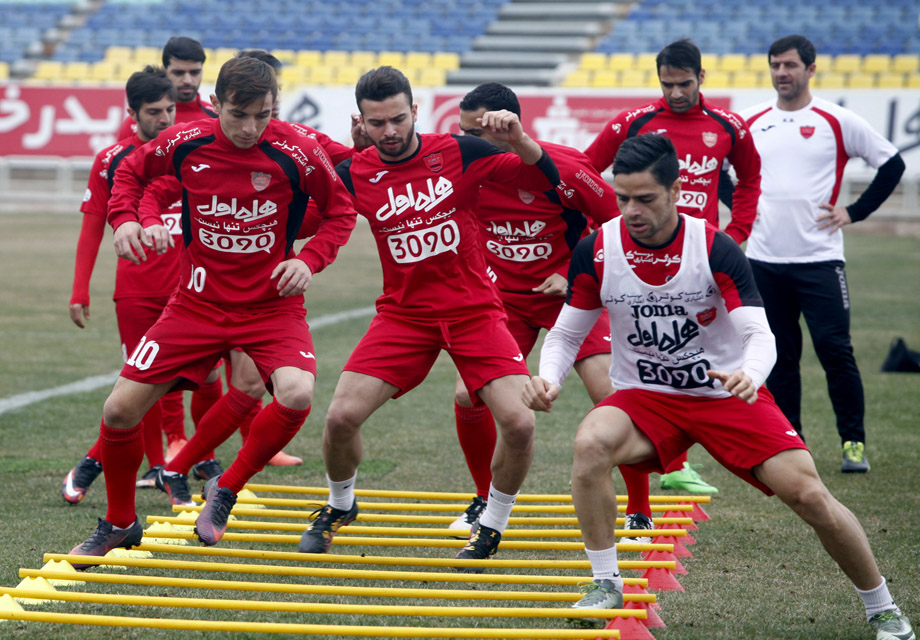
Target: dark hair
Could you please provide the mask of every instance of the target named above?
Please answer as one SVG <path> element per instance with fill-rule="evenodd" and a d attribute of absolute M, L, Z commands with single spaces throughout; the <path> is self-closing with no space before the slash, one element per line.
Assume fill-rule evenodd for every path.
<path fill-rule="evenodd" d="M 132 73 L 126 84 L 126 94 L 129 107 L 138 113 L 144 104 L 156 102 L 167 96 L 174 102 L 177 98 L 177 91 L 163 69 L 148 64 L 143 70 Z"/>
<path fill-rule="evenodd" d="M 770 57 L 783 53 L 792 49 L 796 49 L 800 57 L 806 68 L 815 62 L 816 56 L 816 49 L 813 43 L 804 36 L 795 34 L 783 37 L 773 42 L 768 51 L 768 62 Z"/>
<path fill-rule="evenodd" d="M 263 61 L 273 68 L 276 74 L 280 73 L 282 69 L 282 62 L 274 55 L 263 49 L 245 49 L 237 52 L 235 57 L 251 57 Z"/>
<path fill-rule="evenodd" d="M 701 57 L 701 53 L 699 49 L 691 40 L 685 38 L 680 40 L 673 42 L 662 49 L 656 57 L 657 70 L 660 76 L 661 67 L 667 66 L 690 71 L 698 77 L 702 68 Z"/>
<path fill-rule="evenodd" d="M 278 90 L 277 79 L 274 71 L 270 65 L 253 57 L 235 57 L 222 64 L 215 86 L 215 95 L 221 103 L 231 100 L 235 105 L 245 107 L 262 98 L 268 93 L 277 99 Z"/>
<path fill-rule="evenodd" d="M 175 36 L 170 38 L 164 47 L 162 53 L 162 61 L 164 67 L 169 67 L 171 59 L 174 58 L 181 60 L 191 61 L 204 63 L 206 59 L 206 55 L 200 42 L 190 38 L 182 36 Z"/>
<path fill-rule="evenodd" d="M 401 71 L 390 66 L 381 66 L 367 72 L 360 77 L 356 85 L 355 92 L 356 102 L 360 111 L 362 99 L 378 102 L 401 93 L 406 94 L 411 105 L 413 101 L 411 87 L 409 81 Z"/>
<path fill-rule="evenodd" d="M 497 82 L 488 82 L 479 85 L 464 96 L 460 103 L 459 108 L 464 111 L 474 111 L 484 107 L 488 111 L 500 110 L 504 109 L 516 114 L 520 119 L 521 115 L 521 109 L 519 101 L 515 93 L 508 87 Z"/>
<path fill-rule="evenodd" d="M 627 138 L 620 146 L 613 163 L 613 174 L 629 174 L 649 171 L 660 185 L 669 188 L 679 177 L 680 171 L 677 153 L 672 141 L 667 136 L 651 133 Z"/>

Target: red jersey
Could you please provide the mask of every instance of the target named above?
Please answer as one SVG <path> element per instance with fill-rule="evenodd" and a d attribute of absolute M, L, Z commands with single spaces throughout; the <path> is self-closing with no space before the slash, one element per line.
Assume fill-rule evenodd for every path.
<path fill-rule="evenodd" d="M 516 154 L 502 152 L 487 142 L 475 137 L 446 134 L 420 134 L 418 150 L 410 157 L 397 162 L 383 161 L 373 146 L 358 153 L 336 168 L 354 197 L 357 211 L 368 219 L 377 244 L 383 270 L 383 295 L 377 299 L 377 310 L 419 320 L 455 320 L 502 306 L 488 273 L 485 254 L 476 214 L 479 185 L 489 181 L 514 184 L 523 189 L 544 192 L 560 181 L 552 161 L 545 153 L 536 166 L 525 165 Z"/>
<path fill-rule="evenodd" d="M 554 272 L 566 277 L 572 251 L 588 226 L 587 215 L 596 227 L 611 219 L 616 212 L 615 195 L 611 186 L 602 179 L 582 153 L 569 147 L 540 141 L 540 145 L 550 154 L 560 174 L 561 183 L 554 189 L 546 191 L 528 191 L 506 182 L 486 182 L 480 187 L 478 216 L 487 251 L 487 259 L 495 275 L 495 283 L 499 291 L 540 295 L 531 291 Z M 563 301 L 559 298 L 560 309 Z"/>
<path fill-rule="evenodd" d="M 135 134 L 101 151 L 96 155 L 89 178 L 87 190 L 80 210 L 83 214 L 99 219 L 89 222 L 99 234 L 93 238 L 86 238 L 81 234 L 71 300 L 72 304 L 89 304 L 89 281 L 104 228 L 115 172 L 122 162 L 133 152 L 144 144 Z M 170 250 L 161 255 L 148 254 L 148 260 L 137 265 L 125 260 L 118 260 L 113 299 L 136 297 L 168 296 L 174 290 L 179 279 L 179 251 Z M 170 215 L 163 215 L 164 220 L 170 220 Z M 83 242 L 94 246 L 83 246 Z"/>
<path fill-rule="evenodd" d="M 195 101 L 185 102 L 176 102 L 175 120 L 175 124 L 190 122 L 204 118 L 216 118 L 217 116 L 213 111 L 210 104 L 203 101 L 197 95 Z M 125 120 L 120 127 L 117 138 L 120 140 L 135 135 L 137 130 L 137 124 L 134 119 L 129 116 Z"/>
<path fill-rule="evenodd" d="M 303 296 L 280 297 L 270 274 L 279 263 L 295 256 L 292 248 L 310 198 L 315 198 L 323 219 L 313 239 L 296 255 L 316 274 L 333 261 L 340 246 L 346 242 L 355 223 L 355 214 L 348 194 L 319 143 L 285 122 L 271 120 L 257 143 L 249 149 L 238 149 L 222 132 L 219 119 L 174 126 L 161 133 L 155 141 L 133 154 L 117 173 L 108 218 L 114 228 L 127 221 L 138 220 L 136 209 L 146 183 L 162 174 L 175 176 L 182 185 L 182 230 L 184 247 L 180 264 L 180 291 L 213 303 L 243 305 L 270 301 L 303 305 Z"/>
<path fill-rule="evenodd" d="M 732 219 L 724 231 L 740 244 L 749 237 L 756 214 L 757 203 L 760 196 L 760 158 L 744 120 L 736 114 L 708 104 L 700 94 L 699 104 L 682 114 L 672 111 L 663 97 L 655 102 L 633 110 L 621 112 L 606 125 L 585 152 L 595 168 L 601 172 L 611 165 L 622 142 L 627 138 L 646 133 L 666 134 L 672 141 L 678 153 L 682 191 L 678 205 L 678 212 L 704 219 L 718 228 L 718 183 L 723 161 L 727 159 L 734 167 L 738 180 L 732 204 Z"/>

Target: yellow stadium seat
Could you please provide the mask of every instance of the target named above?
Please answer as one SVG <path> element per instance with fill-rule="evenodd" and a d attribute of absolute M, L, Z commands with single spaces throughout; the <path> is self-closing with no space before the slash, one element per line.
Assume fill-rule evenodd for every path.
<path fill-rule="evenodd" d="M 844 88 L 846 85 L 846 77 L 844 74 L 831 72 L 826 72 L 822 73 L 816 73 L 814 80 L 814 86 L 817 88 Z"/>
<path fill-rule="evenodd" d="M 850 74 L 849 73 L 847 87 L 853 89 L 867 89 L 876 88 L 876 75 L 871 73 L 865 73 L 855 72 Z"/>
<path fill-rule="evenodd" d="M 378 66 L 390 66 L 401 70 L 405 65 L 405 57 L 403 53 L 391 51 L 384 51 L 379 53 L 377 62 Z"/>
<path fill-rule="evenodd" d="M 880 88 L 903 88 L 905 85 L 905 74 L 901 73 L 886 72 L 878 74 L 878 82 L 877 86 Z"/>
<path fill-rule="evenodd" d="M 287 90 L 307 85 L 310 74 L 309 68 L 301 67 L 295 64 L 284 66 L 282 73 L 281 81 L 284 89 Z"/>
<path fill-rule="evenodd" d="M 606 54 L 597 52 L 589 52 L 581 54 L 579 68 L 590 71 L 596 71 L 606 69 L 608 65 L 608 58 Z"/>
<path fill-rule="evenodd" d="M 66 63 L 63 69 L 62 78 L 69 81 L 83 81 L 88 78 L 90 70 L 90 65 L 86 62 L 75 61 L 73 62 Z"/>
<path fill-rule="evenodd" d="M 344 66 L 340 67 L 336 67 L 333 73 L 333 84 L 347 86 L 352 86 L 356 84 L 363 72 L 358 67 L 350 66 Z"/>
<path fill-rule="evenodd" d="M 764 54 L 753 54 L 749 56 L 747 70 L 757 72 L 769 72 L 770 67 L 768 57 Z"/>
<path fill-rule="evenodd" d="M 297 52 L 296 59 L 296 64 L 301 67 L 306 68 L 311 68 L 321 64 L 322 56 L 322 52 L 315 50 L 302 50 Z"/>
<path fill-rule="evenodd" d="M 891 63 L 891 71 L 907 73 L 916 73 L 920 68 L 920 55 L 916 54 L 898 54 L 893 57 Z"/>
<path fill-rule="evenodd" d="M 860 55 L 856 54 L 840 54 L 833 58 L 831 70 L 834 72 L 844 74 L 851 73 L 860 69 L 862 65 L 862 59 Z"/>
<path fill-rule="evenodd" d="M 645 71 L 655 73 L 657 74 L 657 67 L 656 63 L 657 53 L 641 53 L 636 55 L 635 68 Z"/>
<path fill-rule="evenodd" d="M 707 53 L 703 53 L 701 56 L 701 68 L 708 70 L 717 70 L 719 67 L 719 60 L 716 54 Z"/>
<path fill-rule="evenodd" d="M 910 74 L 907 76 L 906 87 L 909 88 L 920 88 L 920 73 L 915 72 Z"/>
<path fill-rule="evenodd" d="M 761 85 L 761 74 L 756 72 L 745 70 L 735 70 L 731 76 L 731 87 L 738 89 L 759 88 Z"/>
<path fill-rule="evenodd" d="M 414 69 L 423 69 L 431 67 L 432 57 L 430 53 L 426 52 L 410 52 L 406 54 L 405 63 L 405 68 Z"/>
<path fill-rule="evenodd" d="M 309 84 L 314 85 L 323 86 L 332 84 L 333 80 L 333 69 L 325 66 L 318 66 L 311 69 Z"/>
<path fill-rule="evenodd" d="M 365 72 L 375 67 L 377 55 L 376 52 L 368 51 L 355 51 L 351 53 L 350 65 L 358 68 Z"/>
<path fill-rule="evenodd" d="M 418 74 L 416 83 L 420 86 L 427 87 L 438 87 L 446 85 L 446 76 L 447 72 L 443 69 L 432 67 L 429 67 L 417 70 Z"/>
<path fill-rule="evenodd" d="M 572 72 L 562 81 L 561 86 L 565 87 L 574 88 L 589 86 L 593 73 L 586 70 L 581 69 L 577 69 Z"/>
<path fill-rule="evenodd" d="M 833 56 L 826 54 L 817 54 L 815 62 L 816 68 L 816 73 L 826 72 L 832 70 L 832 66 Z"/>
<path fill-rule="evenodd" d="M 724 72 L 733 72 L 746 70 L 748 65 L 748 57 L 744 54 L 724 54 L 720 56 L 718 69 Z"/>
<path fill-rule="evenodd" d="M 602 69 L 600 70 L 594 71 L 590 86 L 596 88 L 609 88 L 617 86 L 618 82 L 618 77 L 621 72 L 609 70 L 610 69 Z"/>
<path fill-rule="evenodd" d="M 38 63 L 36 70 L 33 76 L 34 79 L 39 80 L 58 80 L 63 78 L 63 63 L 58 61 L 44 60 Z"/>
<path fill-rule="evenodd" d="M 348 51 L 334 50 L 324 52 L 322 60 L 322 65 L 332 68 L 349 66 L 350 62 L 350 55 Z"/>
<path fill-rule="evenodd" d="M 108 62 L 104 60 L 92 64 L 86 79 L 96 82 L 117 82 L 119 75 L 118 65 L 113 62 Z"/>
<path fill-rule="evenodd" d="M 297 57 L 297 52 L 289 49 L 274 49 L 269 52 L 273 55 L 285 66 L 295 64 Z"/>
<path fill-rule="evenodd" d="M 6 80 L 9 76 L 9 63 L 2 61 L 0 61 L 0 80 Z"/>
<path fill-rule="evenodd" d="M 704 87 L 708 88 L 729 88 L 731 85 L 731 74 L 717 70 L 706 73 L 704 80 Z"/>
<path fill-rule="evenodd" d="M 211 84 L 216 82 L 221 67 L 216 62 L 212 63 L 208 62 L 203 66 L 202 75 L 203 82 Z"/>
<path fill-rule="evenodd" d="M 633 68 L 636 66 L 636 58 L 634 54 L 630 53 L 612 53 L 608 59 L 608 68 L 615 71 L 620 71 Z"/>
<path fill-rule="evenodd" d="M 121 64 L 132 63 L 134 58 L 134 51 L 131 47 L 123 46 L 110 46 L 107 47 L 104 59 L 107 61 Z"/>
<path fill-rule="evenodd" d="M 620 87 L 627 88 L 638 88 L 645 87 L 649 76 L 649 71 L 641 69 L 628 69 L 620 72 L 618 84 Z"/>
<path fill-rule="evenodd" d="M 448 71 L 458 69 L 460 66 L 460 57 L 458 53 L 452 52 L 438 52 L 433 55 L 432 62 L 432 67 Z"/>
<path fill-rule="evenodd" d="M 865 73 L 876 73 L 887 72 L 891 64 L 891 59 L 889 55 L 885 54 L 867 54 L 863 59 L 861 69 Z"/>

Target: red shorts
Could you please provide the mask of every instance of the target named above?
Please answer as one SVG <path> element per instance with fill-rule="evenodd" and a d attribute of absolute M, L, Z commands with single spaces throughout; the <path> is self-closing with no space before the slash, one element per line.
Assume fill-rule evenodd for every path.
<path fill-rule="evenodd" d="M 306 310 L 299 304 L 281 305 L 273 304 L 241 306 L 216 305 L 177 293 L 170 300 L 159 319 L 146 333 L 129 358 L 120 375 L 129 379 L 146 384 L 158 384 L 178 380 L 176 389 L 197 388 L 226 353 L 237 346 L 253 359 L 264 382 L 269 386 L 270 375 L 280 367 L 291 366 L 316 374 L 316 366 L 312 338 L 305 320 Z"/>
<path fill-rule="evenodd" d="M 115 308 L 117 321 L 121 342 L 123 361 L 127 360 L 128 355 L 133 351 L 137 343 L 156 322 L 169 300 L 169 296 L 155 296 L 150 298 L 136 297 L 119 298 L 115 300 Z"/>
<path fill-rule="evenodd" d="M 670 463 L 695 443 L 699 443 L 723 466 L 747 482 L 769 495 L 773 493 L 768 487 L 756 479 L 751 470 L 769 458 L 785 450 L 808 449 L 778 407 L 769 391 L 763 386 L 758 391 L 758 400 L 751 406 L 734 397 L 722 398 L 704 398 L 664 393 L 642 389 L 628 389 L 617 391 L 596 406 L 614 406 L 624 411 L 639 430 L 651 440 L 657 451 L 658 458 L 630 466 L 641 471 L 663 473 Z"/>
<path fill-rule="evenodd" d="M 529 355 L 538 338 L 540 330 L 552 328 L 564 303 L 564 298 L 539 294 L 524 294 L 499 291 L 507 315 L 509 330 L 525 356 Z M 609 314 L 605 308 L 597 322 L 584 341 L 576 357 L 576 362 L 597 354 L 611 354 Z"/>
<path fill-rule="evenodd" d="M 529 375 L 524 356 L 508 330 L 506 317 L 503 312 L 497 310 L 467 319 L 451 321 L 421 322 L 398 318 L 386 313 L 379 313 L 372 321 L 367 332 L 356 347 L 343 369 L 375 377 L 395 386 L 400 390 L 393 397 L 398 397 L 422 383 L 442 350 L 448 351 L 474 402 L 481 403 L 477 392 L 492 380 L 511 375 Z"/>

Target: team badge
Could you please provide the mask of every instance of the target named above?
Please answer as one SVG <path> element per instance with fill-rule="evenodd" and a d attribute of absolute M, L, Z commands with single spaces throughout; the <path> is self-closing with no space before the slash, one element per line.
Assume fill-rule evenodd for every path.
<path fill-rule="evenodd" d="M 717 312 L 716 308 L 712 307 L 696 314 L 697 319 L 700 325 L 707 326 L 715 320 Z"/>
<path fill-rule="evenodd" d="M 714 147 L 718 140 L 718 135 L 714 132 L 702 132 L 702 139 L 705 145 L 710 148 Z"/>
<path fill-rule="evenodd" d="M 518 194 L 521 201 L 525 204 L 530 204 L 534 201 L 535 197 L 533 193 L 524 190 L 518 189 Z"/>
<path fill-rule="evenodd" d="M 423 159 L 425 163 L 429 170 L 433 172 L 439 172 L 443 167 L 443 156 L 441 152 L 437 152 L 424 157 Z"/>
<path fill-rule="evenodd" d="M 813 136 L 815 132 L 815 126 L 800 126 L 800 133 L 803 138 L 807 139 Z"/>
<path fill-rule="evenodd" d="M 262 191 L 269 186 L 271 178 L 270 174 L 254 171 L 251 174 L 251 185 L 258 191 Z"/>

